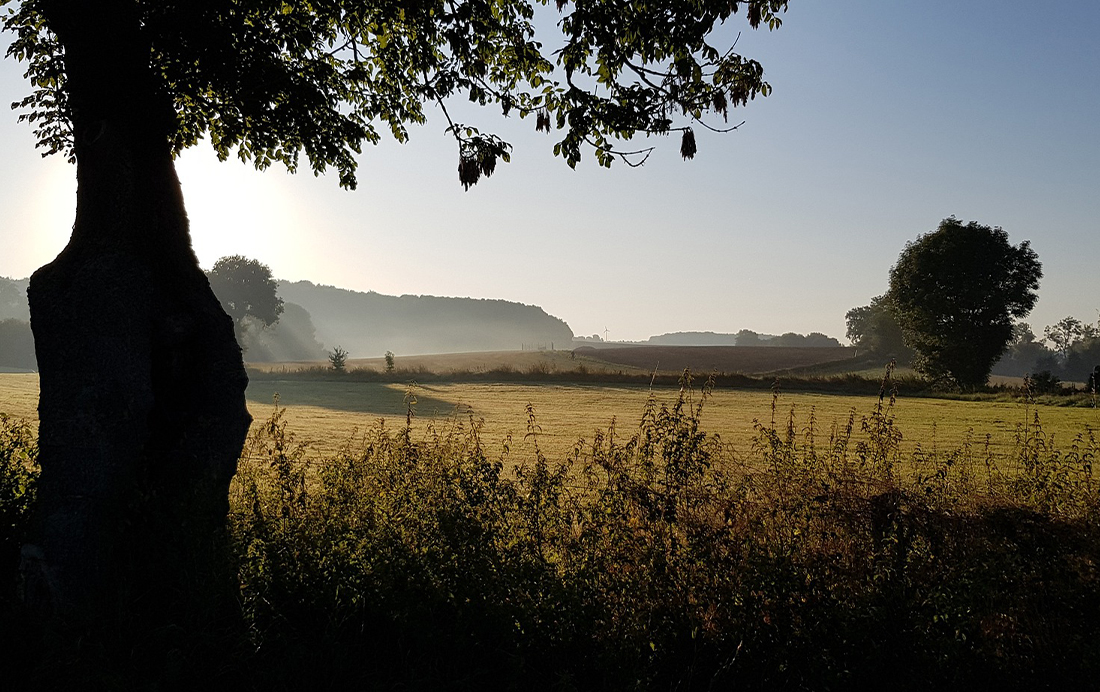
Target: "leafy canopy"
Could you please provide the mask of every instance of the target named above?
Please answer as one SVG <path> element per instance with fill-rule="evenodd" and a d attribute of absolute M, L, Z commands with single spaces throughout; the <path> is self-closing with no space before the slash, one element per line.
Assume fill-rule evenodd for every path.
<path fill-rule="evenodd" d="M 1013 334 L 1013 320 L 1025 316 L 1035 304 L 1042 271 L 1036 254 L 1027 240 L 1016 246 L 1011 245 L 1004 229 L 971 222 L 964 225 L 952 216 L 941 222 L 937 230 L 920 236 L 907 244 L 890 272 L 890 287 L 886 296 L 902 329 L 907 344 L 916 351 L 915 367 L 931 379 L 965 388 L 980 386 L 986 382 L 993 365 L 1004 351 Z"/>
<path fill-rule="evenodd" d="M 238 339 L 246 318 L 252 318 L 269 327 L 277 322 L 284 309 L 284 302 L 277 294 L 277 285 L 268 266 L 256 260 L 237 255 L 220 258 L 207 274 L 212 289 L 226 312 L 234 321 L 238 329 Z"/>
<path fill-rule="evenodd" d="M 1092 339 L 1098 336 L 1097 328 L 1092 325 L 1083 322 L 1072 316 L 1068 316 L 1044 328 L 1044 340 L 1049 340 L 1064 361 L 1069 358 L 1072 348 L 1079 342 L 1086 339 Z"/>
<path fill-rule="evenodd" d="M 446 106 L 458 98 L 534 119 L 537 130 L 564 132 L 553 151 L 575 167 L 588 147 L 603 167 L 618 157 L 637 166 L 652 149 L 618 150 L 612 141 L 681 131 L 681 154 L 690 159 L 696 151 L 693 125 L 722 130 L 704 121 L 708 115 L 727 118 L 728 109 L 770 92 L 759 63 L 734 52 L 735 34 L 716 29 L 740 11 L 751 27 L 778 27 L 789 0 L 556 0 L 557 18 L 541 0 L 133 0 L 153 73 L 176 115 L 169 138 L 175 154 L 207 137 L 222 160 L 233 154 L 263 170 L 276 161 L 295 171 L 303 152 L 315 174 L 336 167 L 342 187 L 355 188 L 356 155 L 364 142 L 377 143 L 386 128 L 398 142 L 408 139 L 408 125 L 426 122 L 425 105 L 441 109 L 458 144 L 460 181 L 468 187 L 509 157 L 510 145 L 494 135 L 452 120 Z M 3 16 L 3 26 L 17 34 L 7 54 L 25 61 L 34 92 L 18 103 L 47 153 L 73 154 L 62 45 L 45 20 L 43 10 L 51 0 L 24 0 Z M 543 44 L 544 33 L 554 34 L 554 48 Z"/>
<path fill-rule="evenodd" d="M 885 295 L 873 297 L 869 305 L 853 308 L 846 313 L 846 336 L 855 347 L 882 356 L 894 358 L 907 363 L 912 357 L 912 352 L 905 344 L 903 333 L 895 317 L 893 309 Z"/>

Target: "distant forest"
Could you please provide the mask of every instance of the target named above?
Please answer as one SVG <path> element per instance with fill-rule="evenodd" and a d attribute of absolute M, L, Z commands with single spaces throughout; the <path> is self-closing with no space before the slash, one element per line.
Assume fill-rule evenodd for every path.
<path fill-rule="evenodd" d="M 389 350 L 400 356 L 456 352 L 552 349 L 568 350 L 583 344 L 604 348 L 631 345 L 618 342 L 604 343 L 599 335 L 574 337 L 569 325 L 536 306 L 500 300 L 365 293 L 300 281 L 278 283 L 278 294 L 285 302 L 283 314 L 275 325 L 265 328 L 258 324 L 248 325 L 241 338 L 246 360 L 253 362 L 305 360 L 324 360 L 328 351 L 339 345 L 353 358 L 380 357 Z M 1004 355 L 994 368 L 993 374 L 1018 376 L 1042 373 L 1069 381 L 1083 382 L 1100 362 L 1098 328 L 1068 317 L 1043 331 L 1047 338 L 1037 337 L 1026 323 L 1020 323 Z M 35 370 L 36 363 L 26 295 L 28 280 L 0 277 L 0 370 Z M 742 330 L 736 333 L 678 332 L 658 335 L 636 345 L 671 346 L 715 346 L 840 347 L 838 340 L 820 333 L 771 335 Z"/>
<path fill-rule="evenodd" d="M 316 337 L 329 349 L 337 345 L 347 350 L 351 358 L 379 357 L 388 351 L 401 355 L 412 355 L 455 352 L 536 349 L 570 349 L 574 333 L 562 319 L 548 315 L 541 307 L 500 300 L 407 295 L 392 296 L 371 292 L 365 293 L 300 281 L 279 283 L 278 293 L 288 304 L 295 303 L 307 311 L 316 330 Z"/>
<path fill-rule="evenodd" d="M 843 346 L 837 339 L 818 332 L 803 335 L 791 332 L 776 336 L 758 333 L 751 330 L 743 329 L 736 333 L 721 333 L 692 331 L 668 333 L 650 337 L 645 343 L 652 345 L 673 346 L 748 346 L 798 347 L 824 348 Z"/>
<path fill-rule="evenodd" d="M 248 324 L 241 339 L 247 361 L 324 360 L 327 351 L 338 345 L 349 352 L 350 357 L 380 357 L 388 351 L 401 355 L 503 350 L 572 348 L 573 332 L 566 323 L 535 306 L 500 300 L 364 293 L 301 281 L 279 283 L 278 294 L 286 302 L 280 321 L 270 327 Z M 32 370 L 36 368 L 26 297 L 27 280 L 14 280 L 0 277 L 0 369 Z"/>

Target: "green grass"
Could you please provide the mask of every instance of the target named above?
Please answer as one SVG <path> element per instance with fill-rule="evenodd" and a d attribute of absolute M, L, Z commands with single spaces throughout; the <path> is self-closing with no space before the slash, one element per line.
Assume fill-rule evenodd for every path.
<path fill-rule="evenodd" d="M 628 428 L 636 424 L 651 391 L 659 402 L 672 403 L 680 388 L 594 384 L 544 383 L 426 383 L 418 385 L 338 379 L 330 380 L 253 378 L 247 393 L 249 409 L 257 421 L 269 417 L 276 393 L 298 440 L 307 444 L 315 454 L 330 454 L 381 419 L 391 427 L 403 424 L 410 403 L 416 420 L 440 426 L 454 420 L 466 421 L 471 417 L 480 422 L 483 443 L 498 450 L 511 435 L 513 445 L 522 445 L 526 430 L 526 406 L 531 404 L 539 420 L 542 449 L 555 459 L 567 456 L 581 439 L 590 442 L 597 432 L 605 432 L 613 420 Z M 1039 415 L 1043 428 L 1059 443 L 1067 443 L 1088 429 L 1100 429 L 1100 409 L 1045 404 L 1028 404 L 1015 400 L 968 400 L 902 396 L 895 410 L 898 427 L 903 430 L 902 451 L 909 455 L 919 446 L 925 450 L 945 450 L 968 444 L 988 448 L 994 455 L 1006 460 L 1019 432 Z M 702 415 L 702 424 L 740 455 L 749 453 L 754 437 L 753 421 L 772 422 L 772 392 L 718 387 Z M 858 395 L 781 392 L 775 403 L 774 421 L 782 426 L 794 412 L 796 430 L 803 431 L 812 411 L 818 434 L 845 427 L 854 411 L 856 424 L 878 403 L 878 395 Z M 14 417 L 36 420 L 37 376 L 33 374 L 0 374 L 0 409 Z"/>
<path fill-rule="evenodd" d="M 778 397 L 753 392 L 533 385 L 436 385 L 417 393 L 421 416 L 406 427 L 404 390 L 377 382 L 270 382 L 290 404 L 284 411 L 256 401 L 259 415 L 231 492 L 231 561 L 240 585 L 241 622 L 219 632 L 112 632 L 109 649 L 93 641 L 59 649 L 29 629 L 11 661 L 37 681 L 80 675 L 81 684 L 136 688 L 459 690 L 820 689 L 1087 689 L 1100 675 L 1100 484 L 1092 467 L 1100 453 L 1086 410 L 924 399 L 899 401 L 804 394 Z M 942 417 L 1021 430 L 991 456 L 983 430 L 949 445 L 951 425 Z M 5 421 L 0 458 L 33 461 L 32 439 Z M 553 428 L 584 429 L 585 443 L 558 454 Z M 311 409 L 324 421 L 363 422 L 358 432 L 303 426 Z M 521 419 L 495 422 L 513 433 L 507 449 L 487 426 L 516 405 Z M 1065 414 L 1058 433 L 1033 425 L 1036 407 L 1041 416 Z M 163 673 L 145 660 L 134 675 L 133 651 L 165 657 Z M 17 608 L 4 603 L 0 624 L 21 628 Z M 5 495 L 21 516 L 30 491 Z M 723 424 L 748 433 L 713 434 Z M 295 442 L 317 435 L 312 451 Z M 936 434 L 912 431 L 935 421 Z M 173 647 L 157 654 L 159 636 Z M 25 379 L 11 390 L 29 392 Z"/>
<path fill-rule="evenodd" d="M 591 440 L 597 431 L 605 431 L 614 419 L 628 428 L 636 423 L 651 391 L 649 387 L 601 385 L 541 384 L 427 384 L 415 386 L 382 383 L 339 381 L 253 381 L 248 392 L 250 410 L 257 419 L 269 413 L 273 395 L 278 394 L 297 437 L 322 452 L 332 452 L 357 428 L 361 430 L 384 418 L 390 426 L 402 424 L 410 401 L 416 418 L 440 424 L 454 418 L 483 420 L 482 437 L 487 445 L 499 446 L 510 434 L 518 443 L 525 433 L 525 407 L 529 404 L 535 409 L 542 432 L 543 448 L 557 459 L 567 454 L 579 440 Z M 1068 440 L 1087 428 L 1100 429 L 1100 410 L 991 401 L 963 401 L 920 397 L 901 400 L 896 409 L 898 426 L 905 431 L 901 449 L 910 454 L 918 444 L 924 449 L 947 449 L 964 444 L 989 445 L 994 454 L 1002 454 L 1014 445 L 1018 428 L 1031 424 L 1037 411 L 1045 429 L 1059 440 Z M 703 415 L 703 425 L 740 453 L 748 453 L 754 435 L 753 420 L 772 422 L 772 393 L 717 388 Z M 858 422 L 878 401 L 878 396 L 797 393 L 779 394 L 774 418 L 782 425 L 794 411 L 796 428 L 804 428 L 812 410 L 819 433 L 847 425 L 849 416 L 855 411 Z M 670 403 L 678 396 L 679 388 L 659 387 L 651 390 L 659 402 Z"/>

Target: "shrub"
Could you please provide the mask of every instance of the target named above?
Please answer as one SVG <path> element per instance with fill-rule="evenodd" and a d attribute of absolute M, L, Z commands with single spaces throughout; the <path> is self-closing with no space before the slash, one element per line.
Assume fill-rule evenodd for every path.
<path fill-rule="evenodd" d="M 1044 370 L 1025 377 L 1025 386 L 1031 393 L 1038 394 L 1058 394 L 1063 388 L 1061 379 L 1048 370 Z"/>
<path fill-rule="evenodd" d="M 491 449 L 482 438 L 478 420 L 455 420 L 414 433 L 411 414 L 398 430 L 379 423 L 330 459 L 312 459 L 291 438 L 278 410 L 249 447 L 235 491 L 231 521 L 253 643 L 273 678 L 292 687 L 322 675 L 342 687 L 625 689 L 705 689 L 738 685 L 753 689 L 971 686 L 1025 689 L 1038 684 L 1080 684 L 1100 666 L 1100 595 L 1091 565 L 1100 557 L 1096 491 L 1091 470 L 1097 441 L 1085 435 L 1061 452 L 1032 425 L 1018 447 L 1030 469 L 1017 476 L 996 468 L 981 441 L 949 452 L 926 450 L 902 459 L 892 397 L 828 432 L 781 412 L 778 395 L 770 423 L 757 422 L 753 453 L 740 459 L 699 425 L 709 391 L 686 388 L 671 407 L 649 401 L 635 430 L 625 435 L 614 422 L 564 459 L 548 459 L 538 446 L 542 431 L 530 406 L 526 435 Z"/>
<path fill-rule="evenodd" d="M 21 420 L 14 420 L 0 412 L 0 567 L 3 571 L 4 589 L 13 588 L 19 559 L 19 550 L 26 537 L 34 501 L 38 474 L 36 437 L 30 426 Z"/>
<path fill-rule="evenodd" d="M 333 370 L 341 373 L 345 372 L 345 368 L 348 355 L 348 352 L 337 345 L 327 356 Z"/>

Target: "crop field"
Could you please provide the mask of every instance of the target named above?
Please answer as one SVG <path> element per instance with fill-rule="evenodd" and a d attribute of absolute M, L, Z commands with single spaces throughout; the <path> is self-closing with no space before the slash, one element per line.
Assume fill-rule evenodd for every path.
<path fill-rule="evenodd" d="M 539 448 L 553 459 L 570 454 L 581 439 L 591 441 L 596 431 L 606 432 L 614 420 L 618 438 L 625 440 L 635 431 L 651 394 L 659 405 L 673 405 L 680 391 L 674 388 L 588 384 L 518 384 L 466 383 L 410 385 L 371 382 L 288 380 L 253 381 L 248 390 L 248 405 L 256 421 L 270 416 L 276 394 L 291 432 L 315 454 L 329 454 L 381 421 L 388 427 L 402 426 L 411 406 L 414 435 L 426 435 L 429 426 L 439 429 L 481 421 L 483 445 L 495 456 L 510 437 L 510 459 L 523 459 L 532 449 L 528 431 L 528 405 L 533 412 Z M 1100 409 L 1060 407 L 1003 402 L 961 401 L 920 397 L 899 399 L 894 407 L 895 425 L 902 435 L 901 449 L 907 456 L 919 445 L 926 450 L 951 451 L 969 441 L 981 458 L 987 443 L 992 454 L 1004 459 L 1014 447 L 1018 430 L 1038 417 L 1045 432 L 1055 434 L 1055 444 L 1069 448 L 1075 436 L 1100 428 Z M 879 401 L 877 396 L 781 393 L 774 405 L 770 392 L 716 389 L 704 407 L 701 419 L 705 432 L 717 435 L 738 454 L 748 455 L 755 439 L 754 420 L 785 430 L 792 415 L 795 434 L 805 441 L 812 415 L 816 444 L 826 446 L 831 430 L 844 428 L 852 414 L 857 439 L 862 418 L 870 414 Z M 36 374 L 0 374 L 0 412 L 34 421 L 37 396 Z M 691 395 L 698 402 L 698 390 Z"/>
<path fill-rule="evenodd" d="M 687 369 L 700 373 L 712 372 L 754 374 L 771 372 L 853 360 L 856 350 L 849 348 L 835 348 L 728 346 L 646 346 L 642 347 L 628 347 L 578 348 L 577 353 L 589 358 L 617 365 L 652 371 L 680 372 Z"/>

